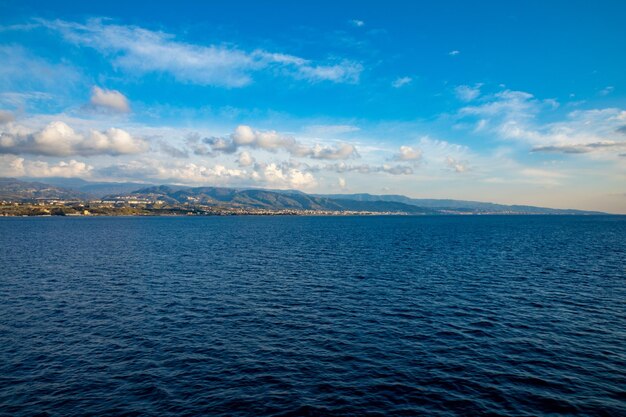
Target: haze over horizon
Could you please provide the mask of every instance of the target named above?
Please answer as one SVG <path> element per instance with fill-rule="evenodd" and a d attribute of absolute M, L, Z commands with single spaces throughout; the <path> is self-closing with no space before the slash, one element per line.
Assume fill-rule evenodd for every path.
<path fill-rule="evenodd" d="M 308 193 L 349 193 L 400 194 L 418 198 L 444 198 L 626 213 L 626 31 L 624 2 L 526 2 L 519 4 L 449 2 L 426 4 L 340 2 L 197 4 L 180 1 L 175 8 L 167 2 L 87 4 L 67 2 L 0 1 L 0 177 L 35 178 L 63 177 L 99 181 L 134 181 L 154 183 L 303 190 Z"/>

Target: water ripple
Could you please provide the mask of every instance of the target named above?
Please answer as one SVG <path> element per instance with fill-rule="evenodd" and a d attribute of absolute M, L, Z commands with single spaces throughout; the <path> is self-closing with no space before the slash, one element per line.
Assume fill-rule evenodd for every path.
<path fill-rule="evenodd" d="M 0 219 L 0 416 L 58 415 L 193 416 L 294 416 L 539 415 L 547 414 L 626 415 L 626 219 L 622 217 L 316 217 L 146 218 L 56 218 Z"/>

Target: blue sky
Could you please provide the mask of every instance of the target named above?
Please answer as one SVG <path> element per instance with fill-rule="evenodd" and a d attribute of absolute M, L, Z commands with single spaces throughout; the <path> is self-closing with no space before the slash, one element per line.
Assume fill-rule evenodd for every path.
<path fill-rule="evenodd" d="M 107 2 L 0 2 L 0 175 L 32 177 L 67 176 L 94 180 L 299 189 L 310 192 L 399 193 L 417 197 L 456 198 L 626 212 L 626 31 L 624 2 L 437 2 L 279 2 Z"/>

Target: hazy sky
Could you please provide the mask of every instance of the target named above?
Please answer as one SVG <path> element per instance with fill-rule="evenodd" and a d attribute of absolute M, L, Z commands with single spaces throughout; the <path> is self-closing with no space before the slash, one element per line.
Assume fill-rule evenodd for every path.
<path fill-rule="evenodd" d="M 96 180 L 299 189 L 313 193 L 397 193 L 415 197 L 452 198 L 626 212 L 626 1 L 413 2 L 317 1 L 193 2 L 37 2 L 0 0 L 0 176 L 37 177 L 63 176 Z"/>

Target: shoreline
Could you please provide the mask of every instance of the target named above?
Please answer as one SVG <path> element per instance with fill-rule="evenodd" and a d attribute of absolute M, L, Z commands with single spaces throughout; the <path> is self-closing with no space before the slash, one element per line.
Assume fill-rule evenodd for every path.
<path fill-rule="evenodd" d="M 122 203 L 113 204 L 91 201 L 12 202 L 3 200 L 0 204 L 0 217 L 117 217 L 121 216 L 132 217 L 197 217 L 220 216 L 392 216 L 518 216 L 526 215 L 537 216 L 545 215 L 550 216 L 562 215 L 567 216 L 576 216 L 620 215 L 616 214 L 595 212 L 563 212 L 547 213 L 515 210 L 507 211 L 482 211 L 467 209 L 449 209 L 445 208 L 416 210 L 411 212 L 405 211 L 331 210 L 288 208 L 281 209 L 210 205 L 198 204 L 184 204 L 142 203 L 138 204 Z"/>

